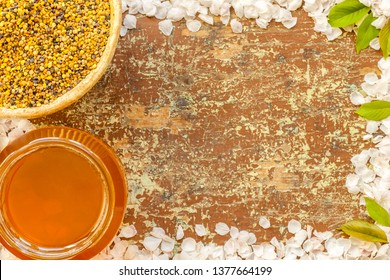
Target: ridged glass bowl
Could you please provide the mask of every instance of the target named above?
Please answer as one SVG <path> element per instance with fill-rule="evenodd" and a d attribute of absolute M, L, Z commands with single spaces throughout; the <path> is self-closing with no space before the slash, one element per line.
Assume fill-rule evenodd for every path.
<path fill-rule="evenodd" d="M 125 214 L 127 202 L 127 184 L 124 170 L 120 161 L 112 149 L 97 137 L 83 131 L 66 127 L 52 126 L 33 130 L 16 139 L 0 153 L 0 241 L 11 253 L 22 259 L 90 259 L 101 251 L 112 242 L 119 229 Z M 76 157 L 83 162 L 84 170 L 92 170 L 93 176 L 82 178 L 88 172 L 83 172 L 71 164 L 59 164 L 65 161 L 59 156 L 45 156 L 54 151 L 61 151 Z M 83 230 L 79 230 L 79 225 L 84 223 L 83 217 L 88 217 L 89 227 L 82 226 Z M 96 207 L 85 207 L 93 200 L 97 201 Z M 38 175 L 34 172 L 23 172 L 28 168 L 32 170 L 38 170 Z M 34 155 L 38 160 L 28 162 Z M 43 238 L 36 238 L 38 230 Z M 67 198 L 66 203 L 62 200 L 65 193 Z M 51 167 L 46 171 L 42 166 Z M 74 178 L 68 180 L 68 174 Z M 70 220 L 67 213 L 72 213 Z M 18 175 L 24 183 L 17 179 Z M 60 183 L 57 178 L 63 178 Z M 91 219 L 91 212 L 95 213 Z M 15 199 L 20 196 L 24 199 Z M 61 235 L 64 230 L 67 234 Z M 45 233 L 50 231 L 50 236 Z M 46 227 L 45 231 L 40 230 Z"/>

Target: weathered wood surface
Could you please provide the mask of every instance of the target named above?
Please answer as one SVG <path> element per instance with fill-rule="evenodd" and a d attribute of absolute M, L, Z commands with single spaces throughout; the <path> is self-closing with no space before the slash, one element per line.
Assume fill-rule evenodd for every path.
<path fill-rule="evenodd" d="M 177 25 L 171 37 L 166 37 L 158 31 L 156 19 L 138 19 L 138 28 L 120 40 L 112 66 L 97 86 L 76 104 L 54 115 L 33 121 L 38 125 L 65 125 L 89 131 L 99 136 L 115 149 L 126 168 L 130 192 L 129 208 L 125 221 L 136 224 L 139 240 L 154 226 L 161 226 L 174 236 L 177 224 L 187 228 L 186 236 L 194 236 L 193 225 L 201 223 L 213 232 L 216 223 L 220 222 L 256 233 L 258 241 L 269 240 L 274 236 L 281 238 L 286 234 L 280 228 L 293 218 L 320 230 L 333 229 L 348 219 L 362 217 L 364 212 L 358 205 L 358 199 L 349 194 L 344 186 L 346 175 L 354 170 L 349 159 L 367 145 L 361 141 L 366 123 L 354 114 L 355 107 L 349 102 L 349 94 L 354 85 L 359 86 L 365 73 L 376 70 L 376 64 L 380 57 L 379 51 L 367 50 L 358 55 L 354 51 L 355 36 L 351 34 L 329 43 L 324 36 L 313 31 L 313 21 L 303 12 L 298 10 L 298 25 L 290 31 L 275 23 L 266 30 L 261 30 L 251 22 L 245 22 L 244 34 L 233 34 L 230 29 L 219 23 L 214 27 L 203 26 L 200 32 L 193 34 L 188 31 L 183 23 Z M 258 221 L 261 215 L 271 218 L 272 228 L 266 231 L 260 228 Z M 215 242 L 228 239 L 216 237 Z M 210 237 L 198 240 L 210 241 Z"/>

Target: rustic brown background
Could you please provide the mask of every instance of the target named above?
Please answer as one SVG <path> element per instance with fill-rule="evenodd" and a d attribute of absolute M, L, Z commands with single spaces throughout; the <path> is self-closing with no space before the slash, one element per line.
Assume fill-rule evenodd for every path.
<path fill-rule="evenodd" d="M 161 226 L 174 236 L 177 224 L 187 228 L 186 236 L 193 236 L 193 226 L 200 222 L 214 232 L 215 223 L 220 222 L 256 233 L 259 241 L 284 236 L 283 227 L 293 218 L 320 230 L 333 229 L 350 218 L 364 217 L 364 211 L 358 207 L 358 199 L 350 195 L 344 186 L 346 175 L 354 170 L 349 159 L 368 144 L 361 141 L 366 123 L 354 114 L 356 108 L 349 102 L 349 94 L 353 87 L 361 84 L 365 72 L 376 71 L 376 65 L 381 53 L 368 49 L 357 55 L 354 50 L 355 35 L 349 34 L 333 42 L 328 42 L 324 36 L 313 31 L 313 22 L 303 11 L 294 13 L 299 17 L 297 26 L 290 31 L 275 22 L 265 31 L 246 20 L 243 34 L 234 34 L 219 22 L 213 27 L 204 25 L 199 33 L 194 34 L 185 29 L 185 23 L 177 24 L 172 36 L 166 37 L 159 32 L 156 19 L 143 18 L 138 20 L 138 27 L 120 40 L 112 66 L 97 86 L 76 104 L 52 116 L 32 121 L 38 125 L 64 125 L 85 130 L 100 136 L 116 150 L 126 168 L 130 192 L 129 208 L 125 220 L 136 225 L 139 240 L 154 226 Z M 272 228 L 266 231 L 260 228 L 258 221 L 261 215 L 271 218 Z M 208 243 L 212 237 L 198 238 Z M 226 237 L 212 240 L 219 242 Z"/>

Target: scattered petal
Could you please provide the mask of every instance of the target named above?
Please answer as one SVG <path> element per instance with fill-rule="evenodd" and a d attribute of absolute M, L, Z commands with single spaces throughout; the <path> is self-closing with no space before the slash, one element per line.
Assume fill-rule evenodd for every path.
<path fill-rule="evenodd" d="M 203 21 L 210 25 L 213 25 L 214 23 L 214 18 L 212 16 L 205 14 L 199 14 L 198 17 Z"/>
<path fill-rule="evenodd" d="M 168 36 L 172 34 L 173 29 L 173 25 L 171 20 L 162 20 L 164 21 L 160 21 L 158 25 L 159 29 L 164 35 Z"/>
<path fill-rule="evenodd" d="M 199 224 L 196 224 L 195 227 L 195 231 L 198 236 L 202 237 L 206 235 L 207 234 L 206 230 L 204 226 Z"/>
<path fill-rule="evenodd" d="M 201 22 L 197 20 L 187 20 L 186 23 L 186 25 L 189 31 L 194 32 L 198 32 L 200 30 L 201 26 Z"/>
<path fill-rule="evenodd" d="M 130 238 L 134 237 L 137 233 L 137 231 L 134 225 L 127 225 L 123 227 L 122 228 L 120 232 L 120 236 L 126 238 Z"/>
<path fill-rule="evenodd" d="M 264 244 L 264 251 L 262 257 L 266 260 L 273 260 L 277 258 L 277 255 L 275 251 L 275 247 L 269 244 Z"/>
<path fill-rule="evenodd" d="M 167 19 L 168 19 L 174 22 L 182 20 L 185 17 L 186 13 L 184 9 L 178 7 L 174 7 L 170 9 L 167 14 Z"/>
<path fill-rule="evenodd" d="M 224 249 L 225 253 L 229 255 L 233 255 L 236 251 L 237 250 L 236 243 L 233 239 L 229 239 L 224 245 Z"/>
<path fill-rule="evenodd" d="M 379 38 L 373 38 L 375 39 L 371 40 L 369 44 L 371 48 L 373 48 L 375 50 L 380 50 L 380 45 Z"/>
<path fill-rule="evenodd" d="M 161 250 L 166 253 L 169 253 L 173 251 L 175 245 L 175 241 L 171 238 L 167 237 L 165 237 L 162 242 L 161 245 Z"/>
<path fill-rule="evenodd" d="M 120 31 L 120 36 L 122 37 L 126 35 L 127 34 L 127 30 L 129 29 L 125 28 L 127 27 L 121 26 Z"/>
<path fill-rule="evenodd" d="M 136 259 L 137 254 L 139 253 L 139 249 L 138 246 L 134 245 L 128 245 L 128 246 L 124 255 L 124 259 L 127 260 L 131 260 Z"/>
<path fill-rule="evenodd" d="M 150 232 L 151 236 L 157 237 L 155 238 L 163 239 L 166 235 L 165 230 L 163 228 L 159 227 L 153 227 L 151 234 Z"/>
<path fill-rule="evenodd" d="M 356 91 L 352 92 L 350 96 L 350 101 L 351 99 L 352 104 L 356 105 L 360 105 L 366 103 L 366 101 L 362 94 L 359 92 Z"/>
<path fill-rule="evenodd" d="M 162 20 L 166 18 L 167 16 L 168 11 L 167 7 L 163 6 L 159 6 L 158 8 L 157 6 L 157 10 L 155 16 L 156 18 Z"/>
<path fill-rule="evenodd" d="M 233 33 L 242 33 L 243 28 L 241 23 L 235 19 L 234 19 L 230 21 L 230 23 Z"/>
<path fill-rule="evenodd" d="M 282 23 L 286 28 L 290 29 L 296 25 L 297 23 L 297 19 L 298 18 L 294 17 L 293 18 L 285 20 L 282 21 Z"/>
<path fill-rule="evenodd" d="M 6 147 L 9 143 L 9 138 L 6 136 L 0 136 L 0 151 Z"/>
<path fill-rule="evenodd" d="M 162 241 L 162 239 L 151 236 L 145 237 L 143 244 L 146 250 L 151 251 L 155 251 L 159 246 Z"/>
<path fill-rule="evenodd" d="M 293 219 L 289 221 L 288 226 L 288 231 L 293 234 L 294 234 L 301 230 L 301 223 Z"/>
<path fill-rule="evenodd" d="M 247 242 L 250 236 L 248 231 L 243 230 L 239 232 L 238 236 L 237 240 L 238 238 L 238 241 L 240 241 L 244 243 L 248 243 Z"/>
<path fill-rule="evenodd" d="M 269 220 L 266 217 L 262 216 L 261 218 L 260 216 L 259 224 L 262 228 L 266 229 L 270 228 L 271 225 Z"/>
<path fill-rule="evenodd" d="M 230 231 L 229 227 L 224 223 L 217 223 L 215 227 L 215 232 L 218 234 L 223 236 L 229 233 Z"/>
<path fill-rule="evenodd" d="M 125 252 L 127 248 L 128 242 L 126 241 L 120 241 L 115 244 L 112 250 L 110 250 L 110 252 L 111 256 L 115 259 L 123 259 Z"/>
<path fill-rule="evenodd" d="M 129 15 L 130 14 L 135 14 L 139 13 L 139 12 L 142 8 L 142 1 L 140 0 L 125 0 L 125 1 L 127 5 Z M 122 2 L 123 4 L 123 1 Z"/>
<path fill-rule="evenodd" d="M 239 232 L 238 228 L 237 228 L 233 226 L 230 228 L 230 234 L 231 238 L 235 239 L 238 238 L 239 234 Z"/>
<path fill-rule="evenodd" d="M 252 245 L 256 243 L 257 239 L 255 234 L 253 233 L 249 233 L 249 238 L 247 239 L 247 243 L 248 245 Z"/>
<path fill-rule="evenodd" d="M 15 127 L 14 129 L 9 132 L 8 131 L 8 136 L 9 142 L 11 142 L 20 136 L 24 134 L 24 131 L 18 127 Z"/>
<path fill-rule="evenodd" d="M 176 240 L 180 240 L 184 237 L 184 233 L 183 229 L 181 225 L 179 225 L 177 229 L 176 238 Z"/>
<path fill-rule="evenodd" d="M 152 17 L 156 14 L 157 10 L 157 7 L 150 1 L 143 1 L 142 5 L 143 12 L 146 16 L 151 17 Z"/>
<path fill-rule="evenodd" d="M 128 14 L 124 17 L 123 24 L 123 26 L 127 28 L 128 29 L 135 29 L 136 27 L 137 19 L 134 15 Z"/>
<path fill-rule="evenodd" d="M 184 239 L 181 245 L 182 250 L 185 252 L 191 252 L 195 251 L 196 247 L 196 242 L 194 238 L 189 237 Z"/>

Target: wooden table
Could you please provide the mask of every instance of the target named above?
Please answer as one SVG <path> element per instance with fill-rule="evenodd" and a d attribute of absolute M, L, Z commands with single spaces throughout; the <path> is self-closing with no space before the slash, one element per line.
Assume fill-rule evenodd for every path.
<path fill-rule="evenodd" d="M 99 136 L 115 149 L 126 168 L 130 194 L 129 208 L 124 222 L 134 223 L 138 231 L 136 240 L 140 240 L 155 226 L 163 227 L 173 237 L 179 224 L 186 228 L 185 236 L 195 236 L 193 228 L 195 224 L 204 224 L 212 233 L 218 221 L 256 234 L 259 241 L 269 241 L 273 236 L 286 237 L 284 228 L 290 219 L 296 219 L 319 230 L 332 230 L 349 219 L 365 217 L 363 208 L 359 208 L 358 198 L 348 193 L 345 184 L 346 175 L 354 171 L 350 158 L 371 144 L 361 140 L 366 123 L 353 112 L 358 109 L 349 102 L 349 94 L 355 85 L 359 87 L 365 73 L 377 71 L 376 65 L 381 56 L 379 51 L 367 50 L 358 55 L 354 49 L 355 35 L 349 34 L 329 43 L 326 37 L 313 31 L 313 21 L 302 11 L 297 11 L 298 23 L 291 31 L 274 22 L 267 31 L 256 27 L 254 21 L 244 21 L 244 34 L 233 34 L 230 28 L 218 23 L 214 26 L 203 25 L 201 31 L 195 34 L 188 31 L 183 23 L 177 23 L 172 37 L 165 37 L 157 28 L 158 20 L 139 17 L 137 27 L 120 40 L 112 65 L 97 86 L 77 103 L 61 112 L 33 121 L 36 125 L 64 125 L 85 130 Z M 266 231 L 258 225 L 260 216 L 267 216 L 273 225 Z M 196 240 L 221 243 L 229 238 L 210 235 Z"/>

